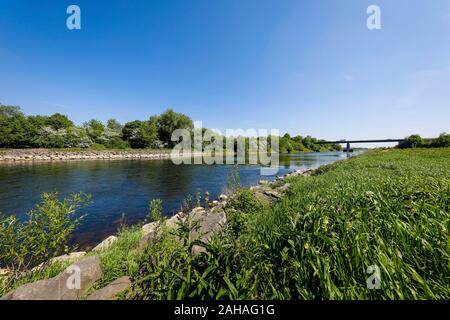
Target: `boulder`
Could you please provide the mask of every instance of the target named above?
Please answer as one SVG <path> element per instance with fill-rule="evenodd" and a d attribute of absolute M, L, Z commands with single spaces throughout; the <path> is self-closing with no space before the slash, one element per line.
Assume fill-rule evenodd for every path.
<path fill-rule="evenodd" d="M 209 203 L 210 208 L 211 207 L 215 207 L 219 205 L 219 201 L 215 200 Z"/>
<path fill-rule="evenodd" d="M 157 228 L 158 222 L 153 222 L 148 224 L 147 224 L 142 227 L 143 233 L 144 237 L 145 236 L 151 233 L 155 232 L 156 228 Z"/>
<path fill-rule="evenodd" d="M 272 190 L 268 190 L 264 191 L 264 194 L 268 196 L 272 197 L 276 199 L 280 198 L 281 196 L 278 191 Z"/>
<path fill-rule="evenodd" d="M 218 213 L 214 213 L 210 212 L 210 213 L 197 214 L 192 216 L 192 219 L 199 222 L 199 229 L 191 231 L 191 240 L 199 240 L 203 242 L 207 242 L 210 240 L 214 233 L 219 232 L 224 224 L 226 223 L 226 214 L 223 212 Z M 194 255 L 198 254 L 202 252 L 206 252 L 206 249 L 198 245 L 194 245 L 191 251 L 191 254 Z"/>
<path fill-rule="evenodd" d="M 228 196 L 227 196 L 223 194 L 222 193 L 219 197 L 220 202 L 221 201 L 225 201 L 228 200 Z"/>
<path fill-rule="evenodd" d="M 178 213 L 170 218 L 166 221 L 166 226 L 170 228 L 173 228 L 177 226 L 182 220 L 183 213 L 181 212 Z"/>
<path fill-rule="evenodd" d="M 124 291 L 131 286 L 131 282 L 129 277 L 125 276 L 114 281 L 105 287 L 94 292 L 86 299 L 89 300 L 114 300 L 114 299 L 117 295 L 118 294 Z"/>
<path fill-rule="evenodd" d="M 194 214 L 199 213 L 204 213 L 205 211 L 206 210 L 202 207 L 197 207 L 195 208 L 190 212 Z"/>
<path fill-rule="evenodd" d="M 74 252 L 56 257 L 51 259 L 50 262 L 51 264 L 59 262 L 73 262 L 77 261 L 82 258 L 86 255 L 86 252 L 82 251 L 80 252 Z"/>
<path fill-rule="evenodd" d="M 92 251 L 102 251 L 107 249 L 111 247 L 111 246 L 118 238 L 115 236 L 110 236 L 95 247 L 94 248 Z"/>
<path fill-rule="evenodd" d="M 85 258 L 70 266 L 63 272 L 56 277 L 24 285 L 18 288 L 4 297 L 8 298 L 10 300 L 76 300 L 81 298 L 84 293 L 89 288 L 101 277 L 102 273 L 100 261 L 98 257 L 93 256 Z"/>

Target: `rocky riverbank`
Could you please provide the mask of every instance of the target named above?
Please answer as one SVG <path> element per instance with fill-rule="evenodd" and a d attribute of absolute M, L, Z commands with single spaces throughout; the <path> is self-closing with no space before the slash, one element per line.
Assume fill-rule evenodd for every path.
<path fill-rule="evenodd" d="M 98 151 L 88 150 L 78 151 L 62 150 L 64 151 L 45 149 L 16 149 L 12 150 L 6 150 L 0 151 L 0 162 L 31 161 L 38 161 L 79 160 L 107 160 L 146 159 L 165 159 L 170 158 L 171 154 L 170 150 L 104 150 Z"/>

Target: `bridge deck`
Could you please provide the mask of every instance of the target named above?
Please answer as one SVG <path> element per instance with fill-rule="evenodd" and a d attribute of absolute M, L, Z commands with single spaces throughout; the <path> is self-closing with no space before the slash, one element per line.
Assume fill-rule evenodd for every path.
<path fill-rule="evenodd" d="M 392 143 L 398 142 L 396 143 L 404 141 L 407 139 L 378 139 L 376 140 L 349 140 L 329 141 L 319 141 L 316 143 L 321 144 L 332 144 L 351 143 L 383 143 L 394 142 Z"/>

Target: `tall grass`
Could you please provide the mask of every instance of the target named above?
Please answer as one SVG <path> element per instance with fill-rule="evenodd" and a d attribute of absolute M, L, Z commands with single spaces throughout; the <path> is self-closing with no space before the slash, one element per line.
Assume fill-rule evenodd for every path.
<path fill-rule="evenodd" d="M 450 289 L 450 149 L 443 149 L 374 151 L 321 168 L 312 177 L 296 177 L 289 179 L 292 186 L 288 195 L 273 205 L 245 205 L 250 201 L 258 201 L 247 194 L 237 197 L 246 203 L 231 201 L 227 211 L 229 226 L 207 246 L 209 253 L 190 258 L 187 245 L 162 240 L 150 249 L 151 253 L 140 262 L 145 271 L 134 283 L 135 298 L 165 299 L 170 290 L 170 298 L 238 299 L 449 299 Z M 381 289 L 369 289 L 366 282 L 369 277 L 368 268 L 374 265 L 380 267 Z"/>

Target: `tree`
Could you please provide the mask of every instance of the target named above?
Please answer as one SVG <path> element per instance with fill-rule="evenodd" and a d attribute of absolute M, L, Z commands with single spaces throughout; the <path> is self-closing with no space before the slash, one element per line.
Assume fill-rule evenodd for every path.
<path fill-rule="evenodd" d="M 28 120 L 21 111 L 19 107 L 11 106 L 5 106 L 1 105 L 0 108 L 0 147 L 15 148 L 21 148 L 28 147 L 32 145 L 32 141 L 33 131 L 29 121 Z"/>
<path fill-rule="evenodd" d="M 94 119 L 92 119 L 87 122 L 84 123 L 83 126 L 85 128 L 88 135 L 94 142 L 98 143 L 102 143 L 102 141 L 101 137 L 105 130 L 105 127 L 101 121 Z"/>
<path fill-rule="evenodd" d="M 183 114 L 175 112 L 171 109 L 167 109 L 166 111 L 159 116 L 155 116 L 151 117 L 149 121 L 156 124 L 160 140 L 164 143 L 170 147 L 174 146 L 176 142 L 172 142 L 171 139 L 172 133 L 177 129 L 184 129 L 193 130 L 193 123 L 191 119 L 187 116 Z"/>
<path fill-rule="evenodd" d="M 56 130 L 65 129 L 67 129 L 74 126 L 73 122 L 65 115 L 59 114 L 60 113 L 56 113 L 46 118 L 45 123 L 46 125 L 51 127 Z"/>
<path fill-rule="evenodd" d="M 423 144 L 423 140 L 421 136 L 417 134 L 415 134 L 408 137 L 407 137 L 406 141 L 402 142 L 399 146 L 402 148 L 414 148 L 421 147 Z"/>
<path fill-rule="evenodd" d="M 25 115 L 21 112 L 20 107 L 16 106 L 10 106 L 2 105 L 0 102 L 0 117 L 13 118 L 11 117 L 19 116 L 23 116 Z"/>
<path fill-rule="evenodd" d="M 107 128 L 113 131 L 121 133 L 123 126 L 115 119 L 112 118 L 107 121 Z"/>
<path fill-rule="evenodd" d="M 441 133 L 439 137 L 435 139 L 433 139 L 432 144 L 433 147 L 450 147 L 450 134 L 448 134 L 444 132 L 445 133 Z"/>
<path fill-rule="evenodd" d="M 158 139 L 158 131 L 156 126 L 154 122 L 148 121 L 141 121 L 137 120 L 130 122 L 126 123 L 122 130 L 123 139 L 129 142 L 132 148 L 144 148 L 155 147 L 155 144 Z"/>

